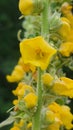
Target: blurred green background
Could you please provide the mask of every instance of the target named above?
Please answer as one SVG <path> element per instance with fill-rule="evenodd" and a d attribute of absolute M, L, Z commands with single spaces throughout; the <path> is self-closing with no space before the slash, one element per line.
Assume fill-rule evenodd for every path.
<path fill-rule="evenodd" d="M 16 86 L 16 84 L 8 83 L 6 79 L 6 75 L 11 73 L 12 70 L 14 66 L 17 62 L 20 54 L 19 49 L 19 42 L 17 38 L 17 33 L 18 31 L 21 27 L 21 20 L 19 20 L 19 18 L 21 15 L 18 8 L 18 0 L 0 0 L 0 122 L 7 118 L 9 114 L 10 113 L 6 113 L 7 110 L 12 107 L 12 101 L 14 97 L 11 91 L 14 89 L 12 88 Z M 9 130 L 10 126 L 5 126 L 7 127 L 0 128 L 2 130 Z"/>
<path fill-rule="evenodd" d="M 21 24 L 22 20 L 19 20 L 19 18 L 21 15 L 18 8 L 18 0 L 0 0 L 0 122 L 1 122 L 7 118 L 9 114 L 9 113 L 6 112 L 8 109 L 12 107 L 12 101 L 14 98 L 14 97 L 11 91 L 16 87 L 16 84 L 12 83 L 8 83 L 6 79 L 6 75 L 11 73 L 11 72 L 16 64 L 18 60 L 20 55 L 19 48 L 19 42 L 17 38 L 17 33 L 20 28 L 21 28 Z M 69 70 L 69 69 L 65 67 L 64 70 L 66 72 L 68 77 L 73 78 L 73 72 Z M 0 129 L 2 130 L 9 130 L 11 126 L 6 126 L 2 128 Z M 71 108 L 73 107 L 72 102 L 70 104 Z M 73 109 L 72 110 L 73 112 Z"/>

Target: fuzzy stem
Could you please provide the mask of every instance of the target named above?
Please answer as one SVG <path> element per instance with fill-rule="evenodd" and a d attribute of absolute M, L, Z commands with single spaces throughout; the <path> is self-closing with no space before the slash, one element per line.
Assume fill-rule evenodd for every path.
<path fill-rule="evenodd" d="M 41 116 L 42 102 L 42 88 L 41 75 L 41 70 L 42 69 L 38 68 L 38 75 L 37 86 L 37 90 L 38 100 L 37 109 L 33 117 L 32 121 L 33 123 L 32 130 L 41 130 Z M 48 9 L 48 5 L 49 1 L 47 0 L 42 0 L 44 5 L 44 8 L 41 14 L 42 14 L 42 18 L 41 31 L 41 35 L 46 39 L 47 36 L 49 31 L 48 20 L 48 14 L 49 16 L 48 12 L 49 13 Z"/>
<path fill-rule="evenodd" d="M 49 17 L 49 4 L 48 0 L 44 0 L 44 8 L 42 12 L 42 21 L 41 34 L 44 38 L 46 38 L 49 32 L 49 25 L 48 21 Z"/>
<path fill-rule="evenodd" d="M 64 130 L 64 126 L 61 126 L 60 130 Z"/>
<path fill-rule="evenodd" d="M 41 70 L 42 69 L 38 68 L 38 74 L 37 87 L 37 94 L 38 98 L 37 109 L 36 113 L 34 115 L 33 119 L 33 123 L 32 130 L 40 130 L 41 128 L 41 114 L 42 100 L 42 89 L 41 76 Z"/>

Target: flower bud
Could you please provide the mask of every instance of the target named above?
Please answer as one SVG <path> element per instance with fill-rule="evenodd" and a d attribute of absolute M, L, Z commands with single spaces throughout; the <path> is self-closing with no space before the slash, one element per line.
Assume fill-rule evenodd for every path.
<path fill-rule="evenodd" d="M 59 34 L 63 37 L 62 38 L 67 40 L 68 38 L 69 33 L 70 34 L 71 29 L 70 25 L 69 20 L 63 17 L 62 19 L 61 17 L 62 24 L 59 30 Z"/>
<path fill-rule="evenodd" d="M 46 74 L 42 75 L 42 79 L 44 84 L 48 86 L 52 83 L 53 79 L 53 77 L 48 73 L 44 73 Z"/>
<path fill-rule="evenodd" d="M 22 14 L 26 16 L 29 15 L 33 14 L 37 14 L 38 13 L 39 14 L 43 8 L 43 2 L 41 1 L 37 1 L 37 2 L 34 0 L 19 0 L 19 9 Z"/>
<path fill-rule="evenodd" d="M 28 94 L 24 97 L 24 101 L 27 108 L 32 108 L 36 106 L 37 104 L 37 97 L 34 93 L 30 93 Z"/>
<path fill-rule="evenodd" d="M 31 14 L 33 11 L 33 0 L 19 0 L 19 9 L 22 14 L 27 15 Z"/>
<path fill-rule="evenodd" d="M 49 123 L 53 123 L 55 120 L 55 116 L 53 112 L 49 110 L 46 112 L 46 121 Z"/>

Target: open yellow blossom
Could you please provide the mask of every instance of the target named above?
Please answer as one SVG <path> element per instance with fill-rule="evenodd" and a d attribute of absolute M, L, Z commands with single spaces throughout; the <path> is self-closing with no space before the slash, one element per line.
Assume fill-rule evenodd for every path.
<path fill-rule="evenodd" d="M 12 91 L 14 95 L 18 96 L 19 97 L 23 97 L 26 91 L 30 92 L 34 92 L 33 88 L 31 86 L 24 84 L 26 83 L 20 82 L 15 90 Z"/>
<path fill-rule="evenodd" d="M 73 80 L 69 78 L 63 77 L 61 77 L 60 80 L 55 81 L 53 88 L 53 92 L 55 92 L 57 94 L 70 97 L 71 98 L 73 98 Z"/>
<path fill-rule="evenodd" d="M 66 43 L 62 43 L 60 47 L 59 52 L 64 56 L 69 57 L 71 53 L 72 55 L 73 51 L 73 42 L 64 42 Z"/>
<path fill-rule="evenodd" d="M 60 130 L 60 127 L 61 127 L 62 123 L 61 119 L 60 118 L 59 112 L 61 108 L 60 107 L 57 103 L 54 102 L 48 106 L 48 108 L 51 113 L 51 118 L 53 118 L 53 122 L 51 122 L 51 124 L 49 124 L 49 126 L 48 126 L 47 130 Z M 48 118 L 50 119 L 48 114 Z M 53 117 L 52 116 L 53 116 Z"/>
<path fill-rule="evenodd" d="M 24 78 L 25 72 L 30 72 L 34 73 L 36 71 L 36 67 L 34 65 L 30 64 L 29 63 L 25 64 L 24 63 L 21 57 L 20 57 L 18 62 L 16 66 L 14 68 L 11 74 L 12 75 L 7 75 L 6 77 L 9 82 L 17 82 L 23 79 Z"/>
<path fill-rule="evenodd" d="M 69 129 L 68 130 L 73 128 L 73 124 L 72 123 L 73 119 L 73 115 L 71 114 L 70 109 L 68 106 L 63 105 L 62 107 L 61 105 L 60 117 L 63 123 L 63 125 L 67 128 L 65 129 Z"/>
<path fill-rule="evenodd" d="M 56 120 L 54 120 L 60 123 L 61 126 L 62 122 L 60 119 L 59 111 L 61 111 L 61 109 L 60 105 L 55 102 L 52 103 L 48 106 L 49 110 L 53 112 Z"/>
<path fill-rule="evenodd" d="M 12 73 L 10 74 L 12 75 L 7 75 L 6 77 L 9 82 L 17 82 L 21 80 L 22 78 L 23 80 L 24 75 L 24 71 L 22 67 L 20 65 L 16 65 Z"/>
<path fill-rule="evenodd" d="M 59 105 L 55 102 L 52 103 L 47 107 L 55 113 L 58 113 L 61 109 L 60 105 Z"/>
<path fill-rule="evenodd" d="M 33 0 L 19 0 L 19 9 L 23 15 L 28 15 L 32 14 L 33 10 L 33 5 L 34 7 L 33 3 Z"/>
<path fill-rule="evenodd" d="M 48 73 L 46 73 L 42 75 L 42 79 L 44 84 L 48 86 L 50 85 L 53 80 L 53 77 Z"/>
<path fill-rule="evenodd" d="M 69 129 L 73 128 L 73 124 L 72 123 L 73 119 L 73 115 L 71 114 L 70 109 L 68 106 L 64 105 L 60 105 L 55 102 L 54 102 L 48 106 L 50 110 L 54 112 L 56 118 L 57 118 L 63 123 L 59 124 L 65 126 L 65 128 L 69 130 Z"/>
<path fill-rule="evenodd" d="M 37 97 L 34 93 L 31 93 L 27 94 L 24 98 L 25 104 L 27 108 L 32 108 L 36 106 L 37 104 Z"/>
<path fill-rule="evenodd" d="M 36 66 L 42 68 L 40 69 L 45 70 L 47 67 L 52 57 L 56 52 L 56 49 L 55 49 L 48 44 L 44 39 L 42 36 L 39 36 L 34 38 L 28 39 L 21 41 L 20 46 L 20 50 L 24 63 L 29 63 Z"/>

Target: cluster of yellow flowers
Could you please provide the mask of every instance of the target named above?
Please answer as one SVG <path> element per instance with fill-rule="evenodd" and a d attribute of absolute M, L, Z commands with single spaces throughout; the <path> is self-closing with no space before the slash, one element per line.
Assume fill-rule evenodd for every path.
<path fill-rule="evenodd" d="M 65 76 L 67 75 L 63 73 L 63 65 L 69 64 L 67 66 L 72 68 L 71 64 L 68 63 L 72 63 L 71 58 L 73 58 L 73 45 L 72 47 L 73 41 L 73 20 L 72 7 L 71 3 L 55 0 L 19 0 L 19 9 L 21 13 L 25 18 L 24 23 L 26 22 L 27 23 L 22 25 L 26 28 L 26 33 L 28 34 L 20 43 L 20 50 L 21 56 L 18 61 L 17 65 L 15 66 L 13 71 L 11 75 L 7 75 L 6 77 L 9 82 L 17 82 L 17 88 L 11 92 L 16 96 L 16 99 L 12 101 L 14 106 L 12 109 L 14 110 L 11 110 L 9 118 L 5 121 L 0 124 L 0 128 L 1 127 L 8 124 L 13 123 L 13 127 L 9 130 L 61 130 L 65 130 L 63 129 L 69 130 L 73 128 L 73 124 L 72 123 L 73 119 L 73 115 L 67 103 L 68 103 L 69 99 L 73 97 L 73 80 Z M 40 28 L 37 34 L 37 25 Z M 35 32 L 33 35 L 33 29 L 31 28 L 35 28 Z M 32 22 L 30 24 L 30 21 L 34 21 Z M 40 27 L 39 25 L 40 22 Z M 31 31 L 31 36 L 30 34 Z"/>
<path fill-rule="evenodd" d="M 60 31 L 60 32 L 62 35 L 64 39 L 64 40 L 60 47 L 60 51 L 62 55 L 68 57 L 72 54 L 73 54 L 73 45 L 72 47 L 73 41 L 73 15 L 71 11 L 72 10 L 72 6 L 67 3 L 63 4 L 63 5 L 61 9 L 64 16 L 62 19 L 62 20 L 64 24 Z"/>

